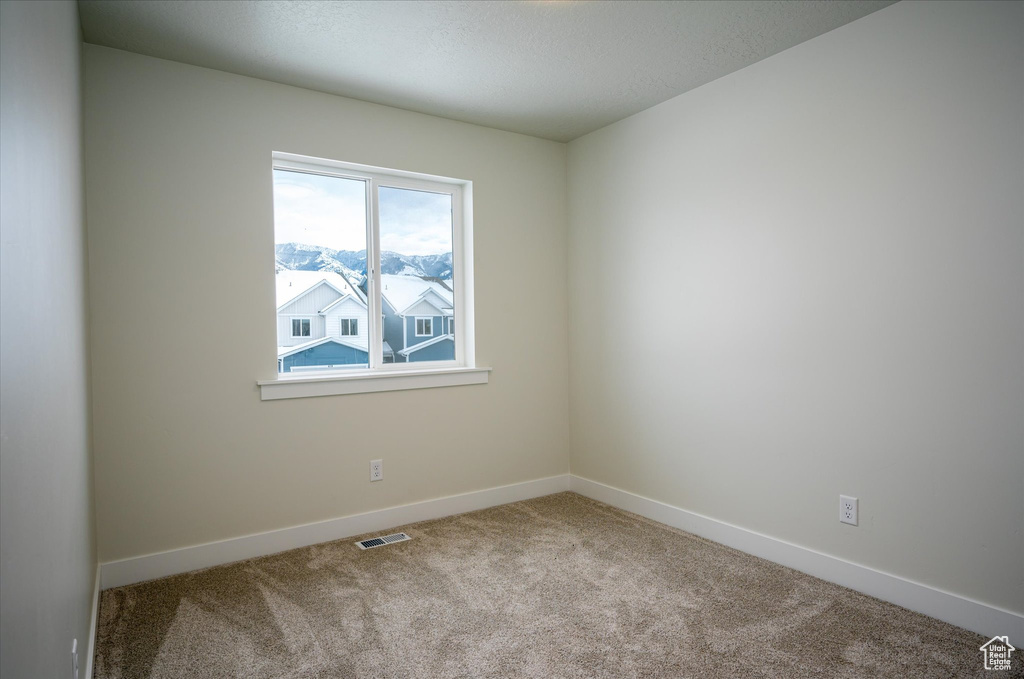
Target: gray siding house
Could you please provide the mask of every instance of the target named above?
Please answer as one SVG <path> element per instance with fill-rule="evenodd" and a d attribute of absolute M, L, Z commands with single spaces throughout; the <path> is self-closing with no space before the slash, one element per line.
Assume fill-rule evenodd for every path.
<path fill-rule="evenodd" d="M 394 351 L 395 362 L 414 362 L 454 360 L 454 294 L 452 288 L 439 278 L 386 274 L 381 276 L 382 296 L 384 300 L 384 340 Z"/>

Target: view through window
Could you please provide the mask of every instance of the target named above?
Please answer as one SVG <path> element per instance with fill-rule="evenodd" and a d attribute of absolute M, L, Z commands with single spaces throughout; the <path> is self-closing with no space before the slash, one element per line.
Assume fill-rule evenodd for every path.
<path fill-rule="evenodd" d="M 456 288 L 454 256 L 459 185 L 339 169 L 276 162 L 274 172 L 274 214 L 275 226 L 278 368 L 280 373 L 307 373 L 315 371 L 378 368 L 400 369 L 403 364 L 450 363 L 456 359 Z"/>

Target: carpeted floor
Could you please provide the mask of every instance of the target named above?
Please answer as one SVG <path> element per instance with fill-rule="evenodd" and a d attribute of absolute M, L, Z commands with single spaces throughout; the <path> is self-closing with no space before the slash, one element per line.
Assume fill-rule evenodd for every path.
<path fill-rule="evenodd" d="M 395 679 L 464 677 L 645 678 L 958 677 L 1008 676 L 1008 672 L 984 672 L 978 647 L 986 640 L 978 635 L 570 493 L 559 494 L 400 528 L 413 540 L 365 551 L 345 540 L 102 592 L 96 659 L 96 679 L 187 677 L 390 678 Z"/>

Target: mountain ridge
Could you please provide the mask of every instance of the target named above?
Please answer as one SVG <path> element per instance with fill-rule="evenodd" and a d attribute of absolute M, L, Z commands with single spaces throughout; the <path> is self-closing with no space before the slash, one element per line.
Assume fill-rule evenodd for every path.
<path fill-rule="evenodd" d="M 331 271 L 345 275 L 354 285 L 361 286 L 366 281 L 366 250 L 355 251 L 337 250 L 321 246 L 291 242 L 275 244 L 276 270 Z M 385 250 L 381 254 L 381 273 L 386 274 L 412 275 L 445 279 L 452 279 L 452 253 L 429 255 L 406 255 Z"/>

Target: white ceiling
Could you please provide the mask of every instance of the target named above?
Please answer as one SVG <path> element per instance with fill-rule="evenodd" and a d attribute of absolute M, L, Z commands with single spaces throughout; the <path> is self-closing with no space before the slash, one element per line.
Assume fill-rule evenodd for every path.
<path fill-rule="evenodd" d="M 895 0 L 571 1 L 311 1 L 79 0 L 81 22 L 86 42 L 560 141 L 568 141 L 744 67 L 891 4 Z"/>

